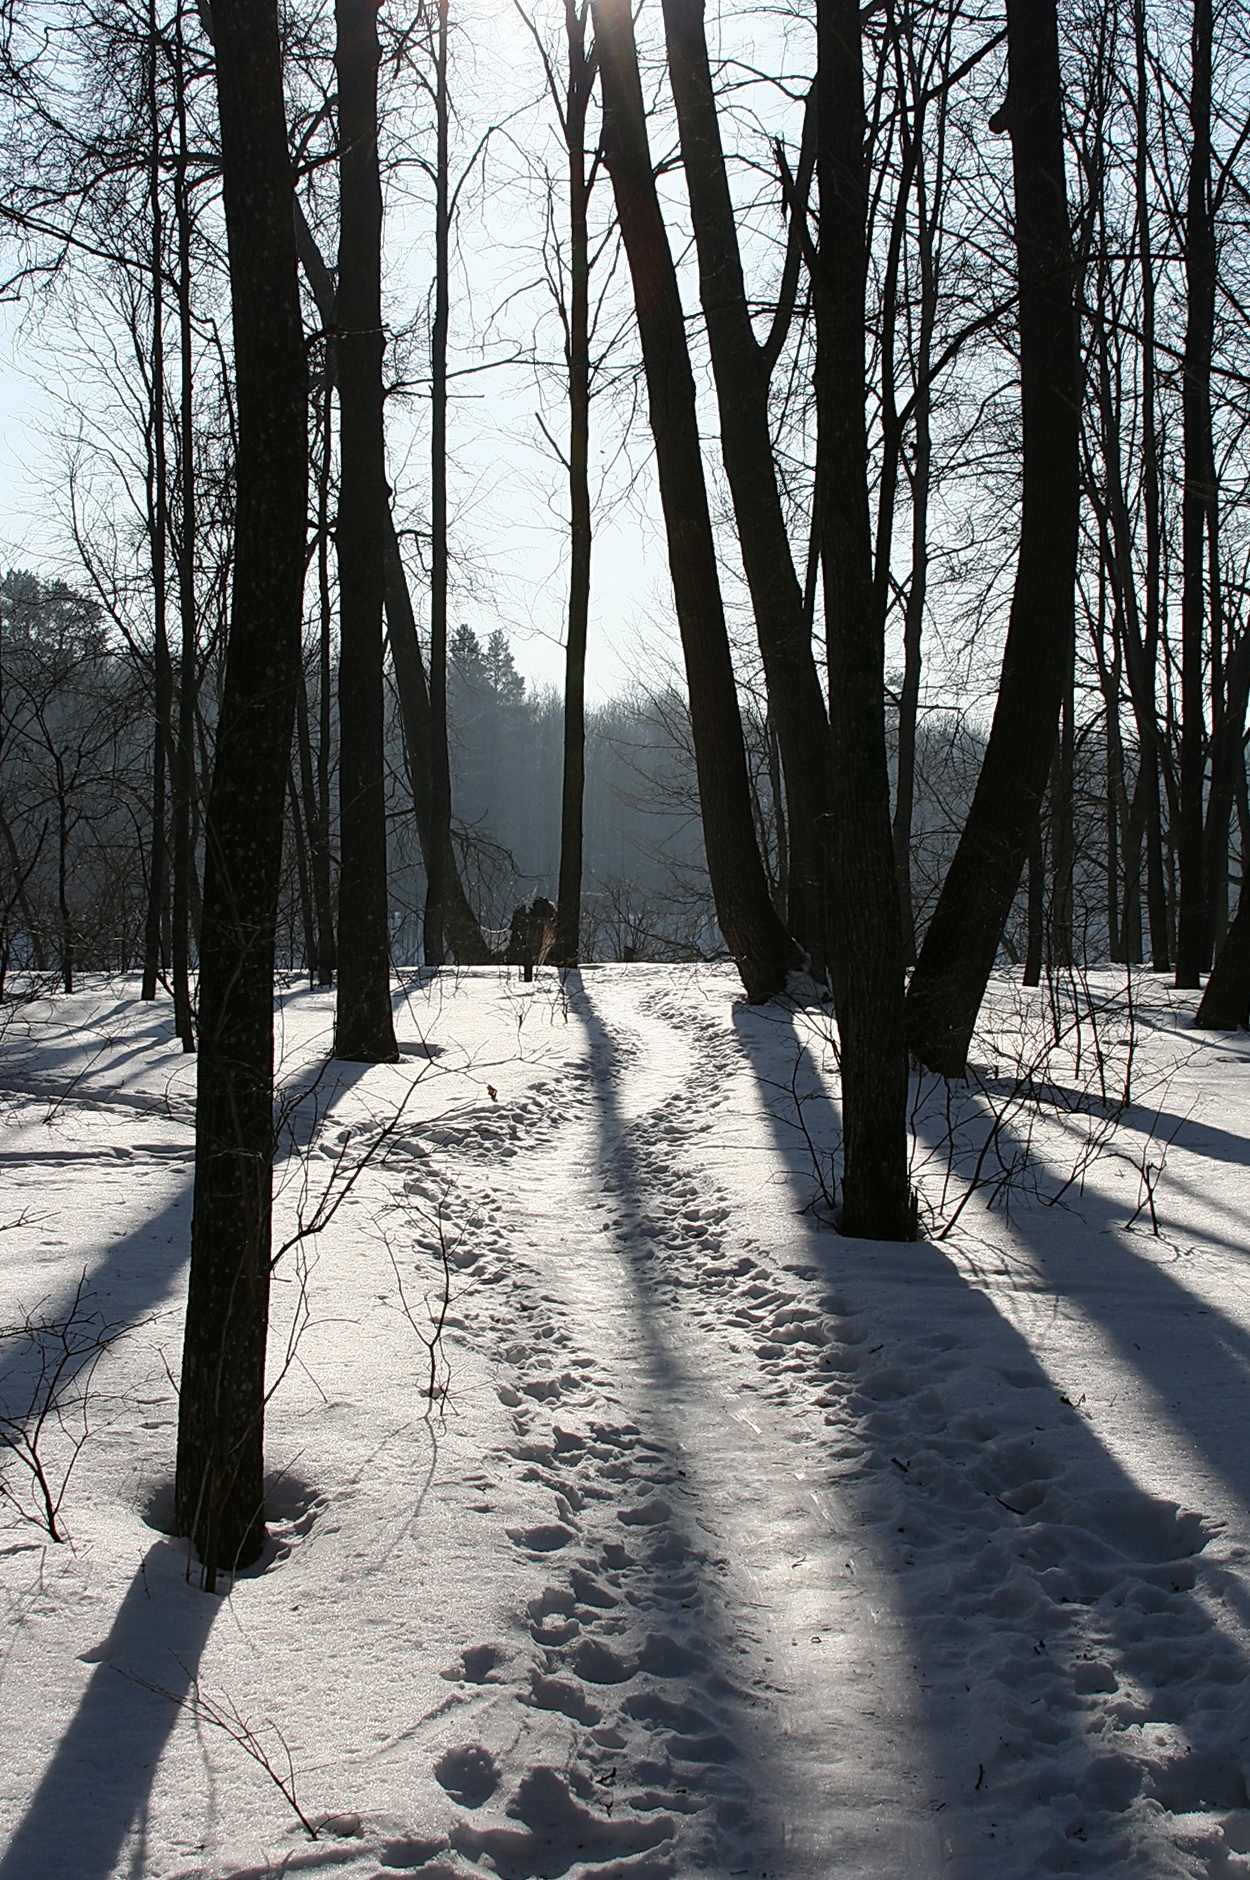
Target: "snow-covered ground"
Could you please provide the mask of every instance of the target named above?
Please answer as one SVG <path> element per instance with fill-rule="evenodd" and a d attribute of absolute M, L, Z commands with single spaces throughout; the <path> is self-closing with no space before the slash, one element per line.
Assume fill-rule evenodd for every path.
<path fill-rule="evenodd" d="M 194 1070 L 129 980 L 4 1010 L 0 1072 L 0 1406 L 13 1441 L 36 1398 L 29 1318 L 63 1324 L 84 1276 L 60 1409 L 38 1440 L 54 1494 L 73 1455 L 56 1543 L 10 1503 L 0 1511 L 0 1581 L 6 1621 L 0 1677 L 0 1880 L 182 1880 L 288 1874 L 649 1880 L 694 1875 L 873 1880 L 1250 1876 L 1250 1484 L 1250 1039 L 1201 1037 L 1187 1027 L 1192 1001 L 1137 974 L 1033 993 L 999 982 L 971 1084 L 916 1086 L 915 1157 L 926 1239 L 905 1247 L 844 1240 L 829 1225 L 835 1034 L 821 1007 L 745 1008 L 730 970 L 631 966 L 520 980 L 489 970 L 407 982 L 395 995 L 403 1063 L 366 1069 L 327 1062 L 333 996 L 293 986 L 281 998 L 284 1140 L 276 1218 L 285 1253 L 274 1288 L 271 1554 L 222 1599 L 197 1590 L 182 1544 L 166 1539 L 190 1192 Z M 8 1494 L 38 1512 L 20 1454 L 0 1452 Z M 92 1364 L 99 1325 L 123 1329 Z"/>

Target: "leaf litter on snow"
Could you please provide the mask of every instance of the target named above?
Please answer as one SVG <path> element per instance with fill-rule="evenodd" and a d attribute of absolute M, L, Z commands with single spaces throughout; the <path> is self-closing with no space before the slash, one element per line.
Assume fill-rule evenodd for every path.
<path fill-rule="evenodd" d="M 986 1880 L 1059 1876 L 1250 1876 L 1249 1295 L 1244 1218 L 1248 1051 L 1186 1030 L 1187 1005 L 1143 976 L 1098 975 L 1031 993 L 997 982 L 966 1085 L 914 1084 L 914 1165 L 926 1238 L 906 1247 L 842 1240 L 828 1220 L 836 1201 L 836 1029 L 818 1000 L 745 1008 L 727 969 L 630 966 L 519 980 L 492 970 L 411 979 L 395 992 L 402 1063 L 365 1069 L 328 1060 L 333 996 L 290 985 L 280 998 L 281 1124 L 269 1442 L 272 1543 L 263 1565 L 214 1601 L 190 1585 L 184 1547 L 165 1536 L 188 1229 L 193 1074 L 130 981 L 7 1009 L 0 1074 L 5 1192 L 0 1238 L 0 1327 L 50 1322 L 78 1287 L 103 1323 L 131 1328 L 96 1359 L 58 1545 L 11 1507 L 0 1535 L 3 1880 L 221 1880 L 284 1873 L 659 1880 L 688 1874 Z"/>

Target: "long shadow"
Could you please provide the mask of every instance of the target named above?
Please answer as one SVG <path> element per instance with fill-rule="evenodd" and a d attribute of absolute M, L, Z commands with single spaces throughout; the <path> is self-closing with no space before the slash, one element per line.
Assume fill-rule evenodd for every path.
<path fill-rule="evenodd" d="M 1244 1135 L 1225 1130 L 1209 1120 L 1135 1101 L 1114 1116 L 1117 1127 L 1154 1137 L 1177 1147 L 1250 1169 L 1250 1143 Z M 1038 1079 L 1028 1088 L 1028 1100 L 1052 1110 L 1056 1117 L 1089 1113 L 1089 1093 L 1074 1086 Z M 1014 1097 L 1019 1087 L 1008 1078 L 984 1078 L 981 1087 L 990 1096 Z M 1111 1106 L 1103 1106 L 1102 1114 Z"/>
<path fill-rule="evenodd" d="M 190 1699 L 199 1661 L 221 1602 L 187 1584 L 183 1555 L 164 1542 L 150 1548 L 123 1600 L 106 1640 L 92 1656 L 97 1663 L 76 1710 L 0 1862 L 0 1880 L 111 1880 L 128 1839 L 138 1830 L 140 1846 L 130 1867 L 135 1874 L 148 1871 L 142 1849 L 149 1798 L 159 1760 L 176 1721 L 179 1705 Z"/>
<path fill-rule="evenodd" d="M 569 1012 L 584 1025 L 594 1069 L 591 1087 L 597 1104 L 603 1183 L 615 1196 L 627 1220 L 615 1234 L 632 1316 L 645 1355 L 646 1383 L 652 1400 L 651 1427 L 675 1467 L 679 1456 L 694 1477 L 695 1451 L 683 1444 L 680 1404 L 699 1395 L 700 1382 L 675 1351 L 652 1296 L 654 1284 L 670 1277 L 658 1269 L 647 1279 L 654 1258 L 649 1241 L 658 1253 L 667 1239 L 663 1197 L 656 1196 L 636 1134 L 619 1103 L 622 1060 L 617 1042 L 601 1019 L 576 968 L 563 977 Z M 750 1700 L 738 1681 L 736 1656 L 716 1619 L 718 1587 L 693 1522 L 685 1523 L 675 1508 L 670 1519 L 677 1540 L 661 1541 L 643 1576 L 652 1583 L 645 1597 L 662 1617 L 667 1606 L 677 1624 L 684 1626 L 696 1615 L 704 1649 L 696 1668 L 719 1708 L 728 1711 L 725 1734 L 734 1745 L 726 1766 L 719 1760 L 704 1772 L 703 1781 L 719 1831 L 736 1838 L 748 1825 L 758 1839 L 765 1832 L 776 1785 L 764 1781 L 752 1796 L 740 1758 L 757 1739 L 748 1722 Z M 659 1657 L 642 1667 L 669 1678 L 683 1667 L 683 1649 L 661 1638 Z M 666 1706 L 657 1699 L 656 1719 L 663 1721 Z M 671 1648 L 673 1663 L 665 1666 L 661 1654 Z"/>
<path fill-rule="evenodd" d="M 844 1311 L 864 1286 L 881 1314 L 858 1349 L 882 1355 L 858 1362 L 834 1393 L 834 1424 L 858 1420 L 870 1451 L 859 1493 L 879 1533 L 893 1596 L 912 1627 L 926 1726 L 951 1829 L 948 1874 L 999 1877 L 1133 1869 L 1149 1856 L 1131 1841 L 1141 1802 L 1174 1814 L 1248 1809 L 1240 1748 L 1246 1737 L 1250 1658 L 1217 1617 L 1231 1577 L 1202 1556 L 1214 1532 L 1198 1518 L 1144 1492 L 1047 1378 L 1029 1344 L 937 1244 L 890 1245 L 856 1241 L 808 1228 L 810 1263 L 837 1288 L 832 1309 Z M 1250 1482 L 1246 1458 L 1204 1426 L 1197 1391 L 1174 1361 L 1182 1309 L 1184 1349 L 1191 1353 L 1213 1322 L 1167 1275 L 1090 1226 L 1068 1245 L 1072 1216 L 1063 1222 L 1021 1209 L 1011 1217 L 1056 1291 L 1079 1301 L 1125 1348 L 1138 1342 L 1113 1320 L 1125 1278 L 1141 1291 L 1139 1331 L 1153 1318 L 1149 1350 L 1125 1349 L 1125 1358 L 1166 1392 L 1204 1450 L 1216 1449 L 1228 1480 Z M 815 1175 L 785 1098 L 790 1063 L 816 1075 L 791 1016 L 739 1006 L 734 1022 L 797 1199 L 810 1201 Z M 1209 1412 L 1214 1378 L 1250 1413 L 1250 1341 L 1228 1327 L 1228 1347 L 1208 1361 L 1201 1393 Z M 1090 1695 L 1108 1692 L 1111 1728 L 1091 1729 Z"/>
<path fill-rule="evenodd" d="M 1052 1291 L 1072 1301 L 1098 1325 L 1129 1367 L 1148 1382 L 1193 1446 L 1238 1500 L 1250 1510 L 1250 1449 L 1244 1434 L 1250 1423 L 1250 1331 L 1196 1295 L 1179 1277 L 1184 1263 L 1178 1252 L 1171 1266 L 1148 1256 L 1148 1249 L 1165 1247 L 1144 1229 L 1125 1240 L 1127 1200 L 1114 1201 L 1091 1185 L 1062 1208 L 1033 1202 L 1012 1208 L 1012 1230 L 1027 1244 L 1035 1266 Z M 1004 1162 L 1033 1152 L 1009 1125 L 999 1131 Z M 1200 1122 L 1196 1133 L 1241 1143 L 1239 1160 L 1250 1160 L 1250 1145 Z M 990 1126 L 992 1114 L 985 1100 L 970 1095 Z M 1250 1265 L 1250 1239 L 1235 1249 Z M 1194 1239 L 1204 1244 L 1213 1237 L 1201 1232 Z"/>
<path fill-rule="evenodd" d="M 134 1325 L 158 1309 L 169 1296 L 186 1261 L 189 1240 L 191 1189 L 189 1167 L 186 1181 L 162 1209 L 130 1233 L 112 1242 L 102 1256 L 87 1266 L 81 1304 L 83 1331 L 88 1315 L 95 1314 L 99 1322 L 119 1329 Z M 23 1396 L 33 1389 L 41 1360 L 39 1348 L 17 1332 L 0 1342 L 0 1407 L 7 1415 L 21 1417 L 24 1413 Z M 73 1309 L 80 1271 L 66 1281 L 63 1261 L 58 1259 L 55 1286 L 45 1295 L 32 1294 L 21 1302 L 34 1319 L 54 1327 L 66 1321 Z M 87 1349 L 62 1372 L 62 1383 L 68 1385 L 91 1358 Z"/>
<path fill-rule="evenodd" d="M 109 1242 L 97 1259 L 87 1263 L 81 1299 L 80 1354 L 62 1368 L 59 1384 L 65 1390 L 92 1360 L 88 1318 L 117 1330 L 136 1324 L 161 1307 L 174 1290 L 189 1257 L 194 1141 L 189 1132 L 186 1143 L 135 1152 L 160 1162 L 185 1161 L 185 1178 L 159 1211 L 129 1233 Z M 278 1091 L 279 1106 L 285 1108 L 288 1128 L 284 1148 L 306 1149 L 329 1104 L 358 1081 L 370 1067 L 320 1059 L 312 1069 L 298 1075 L 292 1089 Z M 21 1421 L 27 1416 L 48 1342 L 17 1335 L 0 1338 L 0 1412 Z M 55 1329 L 73 1311 L 82 1268 L 66 1276 L 64 1261 L 58 1261 L 52 1283 L 45 1294 L 34 1292 L 20 1303 L 34 1318 Z M 105 1144 L 97 1151 L 79 1150 L 0 1153 L 0 1166 L 38 1160 L 68 1164 L 81 1160 L 111 1160 L 111 1149 Z"/>

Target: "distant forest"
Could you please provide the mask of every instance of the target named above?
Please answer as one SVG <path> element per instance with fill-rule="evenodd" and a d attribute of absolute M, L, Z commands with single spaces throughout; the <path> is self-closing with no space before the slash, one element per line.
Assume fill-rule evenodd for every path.
<path fill-rule="evenodd" d="M 64 583 L 11 569 L 0 582 L 0 839 L 6 853 L 0 909 L 0 974 L 33 971 L 73 986 L 75 973 L 136 971 L 142 960 L 151 860 L 143 802 L 150 787 L 150 684 L 144 652 L 115 634 L 100 604 Z M 722 952 L 705 862 L 687 704 L 678 684 L 603 703 L 588 710 L 583 950 L 587 960 L 715 958 Z M 557 692 L 527 686 L 501 628 L 480 637 L 463 623 L 449 637 L 449 720 L 457 850 L 486 928 L 501 936 L 516 904 L 531 894 L 554 895 L 559 868 L 562 707 Z M 917 887 L 923 909 L 937 893 L 975 777 L 983 740 L 952 714 L 928 722 L 922 744 L 916 825 Z M 391 698 L 386 738 L 393 961 L 398 967 L 419 964 L 425 883 L 397 703 Z M 748 698 L 744 710 L 753 802 L 769 879 L 779 906 L 785 901 L 786 833 L 776 738 Z M 278 960 L 285 970 L 300 971 L 311 961 L 307 841 L 294 767 L 286 820 Z M 1099 900 L 1100 778 L 1082 778 L 1079 914 L 1093 948 L 1106 947 L 1105 911 Z M 1009 956 L 1019 957 L 1025 944 L 1023 900 L 1005 940 Z M 211 712 L 214 686 L 201 689 L 201 712 Z M 316 661 L 309 648 L 306 683 L 316 688 Z M 211 718 L 198 728 L 202 749 L 211 742 Z M 195 798 L 197 851 L 202 800 Z"/>

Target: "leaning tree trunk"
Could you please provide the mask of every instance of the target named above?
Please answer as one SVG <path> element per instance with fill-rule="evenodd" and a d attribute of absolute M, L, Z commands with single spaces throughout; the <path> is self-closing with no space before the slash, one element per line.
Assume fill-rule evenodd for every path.
<path fill-rule="evenodd" d="M 781 990 L 798 954 L 773 906 L 756 836 L 737 692 L 725 622 L 700 448 L 694 386 L 675 271 L 660 210 L 650 155 L 629 0 L 595 0 L 594 16 L 603 98 L 603 154 L 612 179 L 618 218 L 633 285 L 678 624 L 684 652 L 706 856 L 718 921 L 751 1000 L 763 1001 Z"/>
<path fill-rule="evenodd" d="M 206 1583 L 257 1558 L 264 1542 L 263 1473 L 264 1374 L 270 1269 L 273 1132 L 273 967 L 285 800 L 300 649 L 307 496 L 307 380 L 298 287 L 276 0 L 217 0 L 212 10 L 232 305 L 238 441 L 232 605 L 224 691 L 206 820 L 200 987 L 200 1041 L 191 1263 L 180 1393 L 176 1498 L 177 1525 L 197 1545 Z"/>
<path fill-rule="evenodd" d="M 909 1046 L 924 1065 L 947 1076 L 963 1075 L 972 1032 L 1025 860 L 1033 842 L 1055 746 L 1059 709 L 1072 670 L 1074 639 L 1074 596 L 1078 509 L 1078 365 L 1073 300 L 1073 263 L 1066 196 L 1056 0 L 1007 0 L 1009 93 L 991 128 L 1008 130 L 1012 140 L 1018 266 L 1023 478 L 1019 558 L 996 707 L 974 799 L 914 972 L 907 999 Z"/>
<path fill-rule="evenodd" d="M 790 902 L 797 919 L 794 932 L 820 970 L 827 956 L 825 923 L 829 908 L 829 844 L 831 789 L 829 729 L 802 588 L 796 572 L 780 492 L 771 431 L 770 388 L 773 370 L 785 340 L 794 303 L 806 209 L 806 177 L 802 173 L 791 209 L 791 235 L 775 319 L 763 342 L 756 337 L 749 308 L 706 43 L 703 0 L 664 0 L 667 53 L 698 259 L 700 290 L 717 393 L 722 453 L 765 674 L 771 716 L 781 747 L 790 835 Z"/>
<path fill-rule="evenodd" d="M 339 717 L 340 761 L 340 858 L 335 1057 L 356 1062 L 391 1062 L 398 1058 L 391 1005 L 384 751 L 383 616 L 387 504 L 382 377 L 384 342 L 381 307 L 382 196 L 378 160 L 377 82 L 380 57 L 375 0 L 336 0 L 340 210 L 340 235 L 335 347 L 340 413 L 340 491 L 336 534 L 340 612 Z"/>
<path fill-rule="evenodd" d="M 811 267 L 816 328 L 817 518 L 823 578 L 833 756 L 834 984 L 840 1038 L 844 1141 L 842 1232 L 867 1238 L 905 1240 L 915 1232 L 907 1163 L 907 1072 L 901 911 L 895 870 L 885 732 L 884 618 L 876 590 L 869 517 L 864 345 L 867 250 L 866 136 L 859 0 L 817 0 L 817 157 L 821 239 Z"/>

